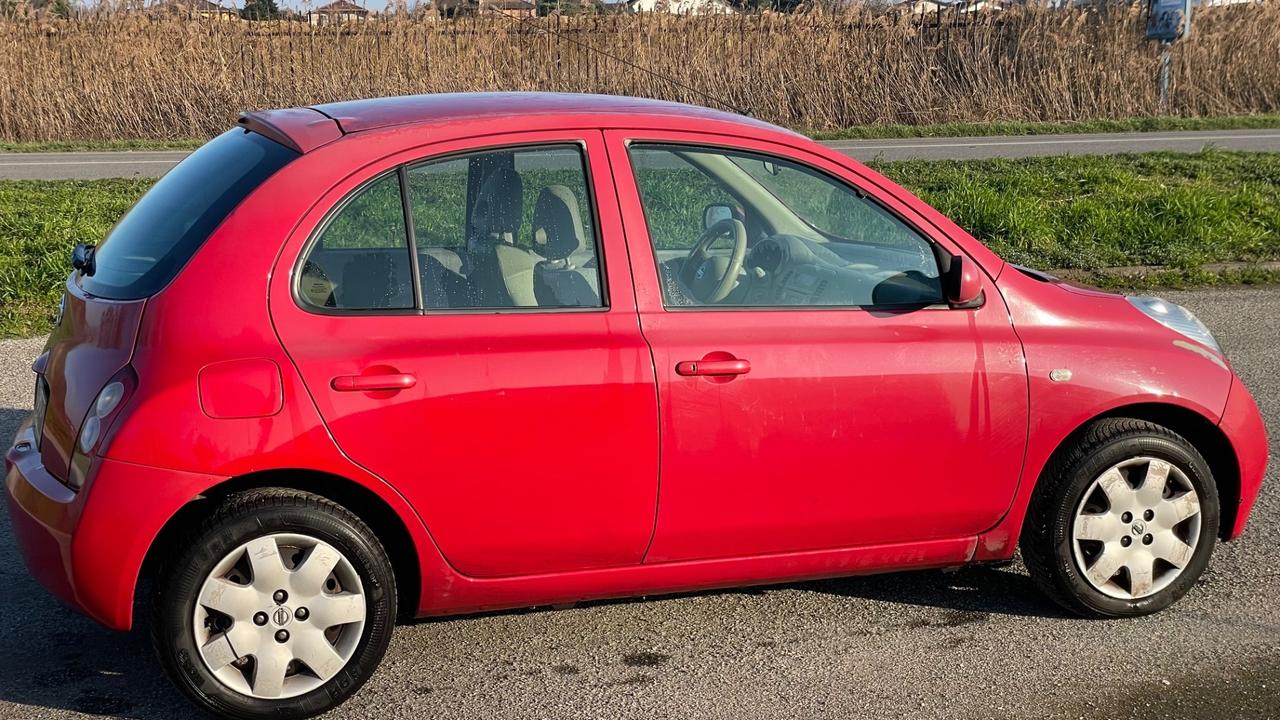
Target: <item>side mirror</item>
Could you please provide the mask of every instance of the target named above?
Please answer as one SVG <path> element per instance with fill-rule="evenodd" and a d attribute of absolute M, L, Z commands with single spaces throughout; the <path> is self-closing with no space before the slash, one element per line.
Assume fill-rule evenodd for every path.
<path fill-rule="evenodd" d="M 962 256 L 950 256 L 948 265 L 943 274 L 943 287 L 947 300 L 953 307 L 966 308 L 982 306 L 984 299 L 980 271 Z"/>
<path fill-rule="evenodd" d="M 719 223 L 734 218 L 734 211 L 730 206 L 713 204 L 705 206 L 703 216 L 703 231 L 707 230 Z"/>
<path fill-rule="evenodd" d="M 83 243 L 79 243 L 74 247 L 71 260 L 73 268 L 85 276 L 92 276 L 96 269 L 94 258 L 95 250 L 95 246 Z"/>

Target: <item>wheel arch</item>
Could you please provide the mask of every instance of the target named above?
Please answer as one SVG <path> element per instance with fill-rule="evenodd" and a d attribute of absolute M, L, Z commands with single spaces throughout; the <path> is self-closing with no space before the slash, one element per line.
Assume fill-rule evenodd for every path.
<path fill-rule="evenodd" d="M 1064 438 L 1055 449 L 1036 480 L 1037 487 L 1055 459 L 1075 442 L 1095 422 L 1110 418 L 1129 418 L 1146 421 L 1166 428 L 1185 438 L 1204 458 L 1208 464 L 1218 489 L 1221 511 L 1221 521 L 1219 525 L 1219 536 L 1224 540 L 1234 525 L 1241 491 L 1241 480 L 1239 464 L 1230 441 L 1214 421 L 1196 411 L 1180 405 L 1158 402 L 1145 402 L 1125 405 L 1110 409 L 1086 420 Z"/>
<path fill-rule="evenodd" d="M 152 580 L 167 551 L 184 531 L 196 526 L 216 508 L 223 499 L 233 494 L 252 489 L 271 487 L 292 489 L 319 495 L 340 505 L 353 513 L 372 529 L 387 552 L 396 578 L 398 604 L 401 620 L 416 616 L 421 594 L 421 567 L 418 549 L 404 520 L 395 509 L 376 493 L 358 482 L 342 476 L 316 470 L 291 468 L 259 471 L 229 478 L 207 489 L 175 512 L 164 525 L 151 544 L 144 559 L 135 592 L 135 597 L 143 584 Z"/>

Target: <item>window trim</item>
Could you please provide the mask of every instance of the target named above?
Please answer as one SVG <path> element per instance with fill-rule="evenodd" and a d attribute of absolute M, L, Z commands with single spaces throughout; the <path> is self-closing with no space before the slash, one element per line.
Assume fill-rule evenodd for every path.
<path fill-rule="evenodd" d="M 347 317 L 462 315 L 530 315 L 576 313 L 607 313 L 612 309 L 595 181 L 591 168 L 588 143 L 580 138 L 510 143 L 456 150 L 401 162 L 362 181 L 329 208 L 312 231 L 293 262 L 290 274 L 290 293 L 297 308 L 312 315 Z M 575 148 L 581 164 L 592 225 L 592 233 L 601 302 L 600 306 L 435 308 L 424 308 L 416 238 L 408 192 L 408 173 L 418 166 L 493 152 L 517 152 L 553 148 Z M 391 174 L 397 175 L 405 226 L 405 243 L 410 256 L 414 303 L 413 308 L 323 308 L 307 302 L 300 293 L 302 269 L 310 253 L 334 218 L 356 197 L 369 186 Z"/>
<path fill-rule="evenodd" d="M 653 259 L 663 311 L 679 313 L 707 311 L 718 312 L 749 311 L 777 312 L 781 311 L 822 312 L 850 311 L 900 313 L 931 310 L 977 309 L 981 304 L 971 307 L 953 307 L 945 298 L 939 303 L 922 304 L 864 305 L 794 305 L 790 306 L 768 305 L 673 305 L 669 303 L 661 274 L 661 265 L 649 226 L 649 221 L 632 153 L 634 147 L 676 148 L 717 151 L 723 154 L 755 155 L 760 157 L 781 159 L 800 166 L 847 187 L 857 196 L 872 203 L 913 231 L 935 251 L 952 252 L 915 222 L 883 203 L 872 194 L 842 178 L 802 160 L 778 153 L 744 149 L 725 144 L 700 142 L 695 140 L 652 140 L 640 138 L 627 138 L 623 143 L 645 226 L 647 247 Z M 777 200 L 776 195 L 768 186 L 760 186 Z M 809 221 L 797 215 L 801 222 L 812 227 Z M 813 228 L 820 234 L 826 237 L 826 232 Z M 703 171 L 695 165 L 691 166 L 696 170 Z M 749 175 L 745 169 L 738 168 Z"/>

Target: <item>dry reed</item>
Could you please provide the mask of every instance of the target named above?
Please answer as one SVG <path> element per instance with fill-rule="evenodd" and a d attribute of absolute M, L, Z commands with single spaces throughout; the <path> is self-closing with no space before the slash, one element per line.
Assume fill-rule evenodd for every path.
<path fill-rule="evenodd" d="M 1141 11 L 1126 7 L 1060 10 L 1020 6 L 997 13 L 912 16 L 853 10 L 842 15 L 624 16 L 553 17 L 522 21 L 496 15 L 445 21 L 382 18 L 338 27 L 314 28 L 301 23 L 204 22 L 131 13 L 102 14 L 72 21 L 0 21 L 0 139 L 12 141 L 103 139 L 166 139 L 208 136 L 230 125 L 241 110 L 383 95 L 474 90 L 548 90 L 626 94 L 734 107 L 763 119 L 800 128 L 827 129 L 859 124 L 1005 120 L 1088 120 L 1156 115 L 1157 46 L 1143 39 Z M 1280 111 L 1280 2 L 1200 11 L 1194 36 L 1174 49 L 1171 114 L 1187 116 Z"/>

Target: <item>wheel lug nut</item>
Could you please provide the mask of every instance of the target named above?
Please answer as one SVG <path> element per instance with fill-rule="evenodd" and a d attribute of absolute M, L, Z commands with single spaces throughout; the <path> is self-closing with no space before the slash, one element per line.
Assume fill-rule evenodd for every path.
<path fill-rule="evenodd" d="M 289 632 L 283 629 L 279 629 L 275 634 L 275 638 L 277 642 L 283 643 L 289 641 Z"/>
<path fill-rule="evenodd" d="M 295 615 L 296 619 L 300 621 L 304 621 L 308 619 L 309 615 L 309 610 L 305 607 L 300 607 L 295 611 Z"/>
<path fill-rule="evenodd" d="M 1143 516 L 1145 520 L 1149 521 L 1153 519 L 1155 514 L 1153 510 L 1149 509 L 1145 511 Z"/>
<path fill-rule="evenodd" d="M 273 595 L 273 600 L 278 604 L 282 604 L 288 600 L 288 594 L 284 589 L 280 589 L 275 591 Z"/>
<path fill-rule="evenodd" d="M 1122 522 L 1127 523 L 1132 522 L 1132 514 L 1129 512 L 1124 512 L 1121 517 Z"/>
<path fill-rule="evenodd" d="M 1154 539 L 1152 534 L 1148 534 L 1143 537 L 1143 541 L 1144 545 L 1151 545 Z"/>
<path fill-rule="evenodd" d="M 1121 545 L 1124 547 L 1128 547 L 1132 544 L 1132 539 L 1128 536 L 1121 537 Z"/>
<path fill-rule="evenodd" d="M 266 613 L 261 611 L 256 613 L 253 617 L 253 621 L 256 625 L 261 626 L 266 625 L 268 621 L 268 617 Z"/>

